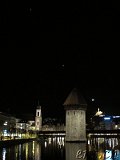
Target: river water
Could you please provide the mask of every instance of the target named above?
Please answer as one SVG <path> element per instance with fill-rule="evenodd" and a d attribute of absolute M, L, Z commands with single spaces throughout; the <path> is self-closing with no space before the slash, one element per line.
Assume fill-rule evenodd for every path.
<path fill-rule="evenodd" d="M 108 138 L 110 139 L 104 138 L 98 138 L 88 139 L 86 143 L 66 143 L 64 137 L 49 137 L 42 139 L 39 141 L 34 141 L 22 144 L 16 145 L 14 145 L 10 147 L 0 148 L 0 160 L 75 160 L 79 159 L 83 160 L 112 160 L 112 159 L 116 160 L 120 160 L 120 144 L 119 139 L 115 138 Z"/>

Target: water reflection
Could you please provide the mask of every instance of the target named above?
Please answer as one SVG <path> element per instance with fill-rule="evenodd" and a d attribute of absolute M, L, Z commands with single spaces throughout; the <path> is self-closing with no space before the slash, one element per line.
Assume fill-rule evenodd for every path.
<path fill-rule="evenodd" d="M 38 143 L 36 143 L 36 148 L 34 154 L 35 152 L 35 160 L 41 160 L 41 145 Z"/>
<path fill-rule="evenodd" d="M 19 160 L 21 160 L 22 153 L 21 150 L 21 143 L 18 148 L 18 152 L 17 150 L 19 156 Z"/>
<path fill-rule="evenodd" d="M 84 160 L 82 159 L 86 160 L 86 143 L 66 143 L 66 160 L 72 160 L 79 159 Z"/>
<path fill-rule="evenodd" d="M 0 160 L 46 160 L 50 159 L 55 160 L 75 160 L 79 159 L 81 160 L 85 159 L 84 160 L 90 159 L 88 160 L 115 160 L 120 159 L 120 140 L 117 138 L 89 138 L 87 142 L 85 143 L 67 143 L 66 144 L 65 139 L 66 138 L 58 136 L 60 137 L 47 137 L 43 138 L 38 141 L 34 141 L 27 143 L 17 145 L 9 147 L 0 148 Z"/>
<path fill-rule="evenodd" d="M 45 146 L 41 145 L 42 155 L 41 153 L 42 159 L 43 160 L 53 159 L 57 160 L 55 159 L 61 160 L 65 159 L 65 152 L 64 141 L 64 137 L 47 137 L 49 138 L 45 138 L 44 143 L 44 145 Z"/>
<path fill-rule="evenodd" d="M 6 158 L 6 148 L 3 148 L 2 154 L 3 160 L 7 159 Z"/>
<path fill-rule="evenodd" d="M 119 139 L 115 138 L 96 138 L 92 139 L 88 139 L 88 141 L 87 150 L 89 155 L 92 156 L 94 155 L 94 158 L 96 155 L 96 159 L 99 160 L 103 160 L 120 159 L 120 144 Z"/>

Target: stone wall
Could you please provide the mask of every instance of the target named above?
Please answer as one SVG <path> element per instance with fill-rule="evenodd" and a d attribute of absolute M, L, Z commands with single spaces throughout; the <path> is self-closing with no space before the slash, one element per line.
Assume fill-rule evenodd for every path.
<path fill-rule="evenodd" d="M 83 141 L 86 140 L 86 120 L 85 111 L 83 110 L 67 110 L 66 113 L 66 141 L 81 141 L 79 140 Z"/>

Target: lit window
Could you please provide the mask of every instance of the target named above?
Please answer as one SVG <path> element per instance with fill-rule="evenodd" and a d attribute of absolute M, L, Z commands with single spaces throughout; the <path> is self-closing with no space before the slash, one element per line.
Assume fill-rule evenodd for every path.
<path fill-rule="evenodd" d="M 112 118 L 108 117 L 104 117 L 104 120 L 110 120 Z"/>

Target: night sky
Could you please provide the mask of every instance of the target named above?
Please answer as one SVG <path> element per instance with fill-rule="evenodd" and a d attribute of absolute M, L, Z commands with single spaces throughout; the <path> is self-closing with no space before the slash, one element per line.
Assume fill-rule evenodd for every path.
<path fill-rule="evenodd" d="M 39 103 L 42 107 L 43 115 L 44 117 L 51 116 L 57 116 L 62 117 L 64 114 L 63 102 L 69 93 L 74 87 L 78 88 L 85 98 L 88 104 L 88 111 L 94 114 L 98 107 L 107 114 L 120 114 L 120 87 L 119 68 L 120 62 L 119 58 L 120 48 L 120 10 L 118 5 L 113 3 L 102 4 L 96 1 L 95 3 L 89 2 L 83 3 L 82 1 L 78 4 L 71 5 L 61 4 L 41 4 L 37 1 L 35 2 L 31 1 L 17 3 L 8 8 L 7 1 L 4 5 L 3 10 L 1 10 L 1 17 L 0 21 L 2 29 L 0 31 L 1 44 L 0 53 L 0 110 L 16 114 L 26 113 L 35 114 L 35 110 L 39 99 Z M 90 100 L 94 98 L 94 103 Z"/>

